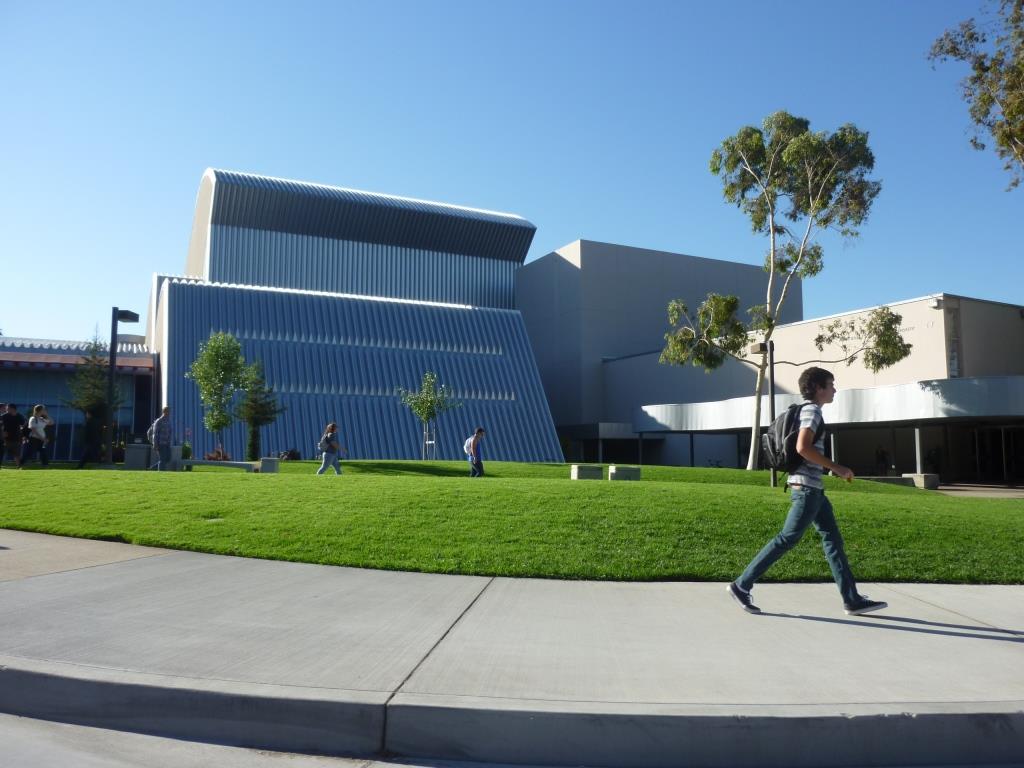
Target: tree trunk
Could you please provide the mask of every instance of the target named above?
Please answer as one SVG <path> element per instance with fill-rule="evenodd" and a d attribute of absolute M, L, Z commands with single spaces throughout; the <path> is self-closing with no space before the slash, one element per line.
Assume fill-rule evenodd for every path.
<path fill-rule="evenodd" d="M 260 459 L 261 448 L 260 431 L 259 426 L 248 424 L 247 461 L 256 461 Z"/>
<path fill-rule="evenodd" d="M 767 365 L 767 355 L 763 353 L 758 367 L 755 388 L 753 420 L 751 430 L 751 441 L 746 470 L 753 470 L 758 469 L 759 463 L 761 422 L 762 393 Z"/>

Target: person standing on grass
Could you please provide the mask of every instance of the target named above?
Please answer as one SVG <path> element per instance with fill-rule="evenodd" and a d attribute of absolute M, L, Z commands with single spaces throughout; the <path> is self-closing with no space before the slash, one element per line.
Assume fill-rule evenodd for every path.
<path fill-rule="evenodd" d="M 147 432 L 149 438 L 152 445 L 157 451 L 158 458 L 154 466 L 159 471 L 169 471 L 171 466 L 172 427 L 170 417 L 170 406 L 164 406 L 160 417 L 155 420 Z"/>
<path fill-rule="evenodd" d="M 326 425 L 324 433 L 320 440 L 318 447 L 322 454 L 322 464 L 315 474 L 323 475 L 328 467 L 333 467 L 336 475 L 342 475 L 339 456 L 345 449 L 340 444 L 337 423 L 331 422 Z"/>
<path fill-rule="evenodd" d="M 478 427 L 472 436 L 465 441 L 464 446 L 464 450 L 470 465 L 470 477 L 484 477 L 484 470 L 482 460 L 481 442 L 485 432 L 484 427 Z"/>
<path fill-rule="evenodd" d="M 19 468 L 23 468 L 27 462 L 37 455 L 42 466 L 48 466 L 47 443 L 50 441 L 45 429 L 55 423 L 49 418 L 44 405 L 40 404 L 34 407 L 28 422 L 28 437 L 22 445 L 20 464 Z"/>
<path fill-rule="evenodd" d="M 0 464 L 8 454 L 14 461 L 16 466 L 20 466 L 20 453 L 23 440 L 22 435 L 22 430 L 26 422 L 25 417 L 17 411 L 17 406 L 13 403 L 7 403 L 5 411 L 2 416 L 3 443 L 0 449 Z"/>
<path fill-rule="evenodd" d="M 859 592 L 845 553 L 843 542 L 830 501 L 825 495 L 822 477 L 823 469 L 829 469 L 833 474 L 850 482 L 854 475 L 850 469 L 833 461 L 824 455 L 824 426 L 821 407 L 834 401 L 836 390 L 833 375 L 825 369 L 813 367 L 804 370 L 799 379 L 799 389 L 805 401 L 800 411 L 800 423 L 796 448 L 804 462 L 786 479 L 791 493 L 791 507 L 781 531 L 761 549 L 738 579 L 727 586 L 731 596 L 748 612 L 759 613 L 760 609 L 752 602 L 751 591 L 756 581 L 779 559 L 798 543 L 812 523 L 822 540 L 822 546 L 848 615 L 858 615 L 886 608 L 888 603 L 870 600 Z"/>

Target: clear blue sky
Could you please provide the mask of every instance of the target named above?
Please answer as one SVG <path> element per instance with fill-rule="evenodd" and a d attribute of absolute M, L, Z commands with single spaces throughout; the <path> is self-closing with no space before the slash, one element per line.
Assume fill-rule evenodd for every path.
<path fill-rule="evenodd" d="M 737 210 L 722 201 L 719 181 L 708 172 L 709 155 L 721 140 L 779 108 L 809 118 L 819 131 L 850 122 L 869 132 L 883 189 L 861 238 L 850 245 L 826 241 L 826 271 L 804 285 L 806 318 L 943 291 L 1024 304 L 1024 188 L 1005 193 L 1008 179 L 996 157 L 968 147 L 969 121 L 956 84 L 965 71 L 955 64 L 933 70 L 925 57 L 931 41 L 945 29 L 979 10 L 976 2 L 601 2 L 526 0 L 503 4 L 474 2 L 69 2 L 28 3 L 0 0 L 0 263 L 4 267 L 0 328 L 6 336 L 82 339 L 107 332 L 112 304 L 145 313 L 152 272 L 182 273 L 202 170 L 217 167 L 518 213 L 537 225 L 531 260 L 579 237 L 760 264 L 765 247 Z"/>

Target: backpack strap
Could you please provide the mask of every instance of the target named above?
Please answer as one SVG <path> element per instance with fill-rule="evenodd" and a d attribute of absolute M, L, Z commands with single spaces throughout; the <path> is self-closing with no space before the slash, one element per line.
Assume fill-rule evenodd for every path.
<path fill-rule="evenodd" d="M 823 417 L 815 433 L 814 438 L 815 444 L 820 439 L 825 431 L 826 427 Z M 796 414 L 796 420 L 798 420 L 803 407 L 810 404 L 807 400 L 799 404 Z"/>

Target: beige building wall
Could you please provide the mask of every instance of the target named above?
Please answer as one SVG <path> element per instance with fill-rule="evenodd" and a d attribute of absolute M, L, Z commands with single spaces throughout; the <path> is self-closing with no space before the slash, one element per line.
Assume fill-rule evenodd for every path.
<path fill-rule="evenodd" d="M 959 320 L 959 332 L 961 363 L 960 377 L 977 377 L 999 375 L 1024 375 L 1024 308 L 1019 306 L 946 295 L 944 299 L 945 310 L 950 317 Z"/>
<path fill-rule="evenodd" d="M 776 393 L 799 394 L 797 383 L 800 373 L 808 366 L 819 365 L 833 371 L 840 389 L 859 389 L 937 379 L 947 379 L 947 316 L 950 312 L 944 307 L 934 308 L 935 297 L 927 297 L 887 305 L 902 317 L 901 332 L 905 340 L 913 346 L 910 356 L 891 367 L 874 374 L 865 368 L 860 358 L 849 366 L 842 362 L 832 362 L 844 356 L 838 347 L 826 348 L 820 353 L 814 344 L 814 339 L 833 319 L 856 320 L 867 317 L 871 309 L 778 326 L 774 334 Z"/>

